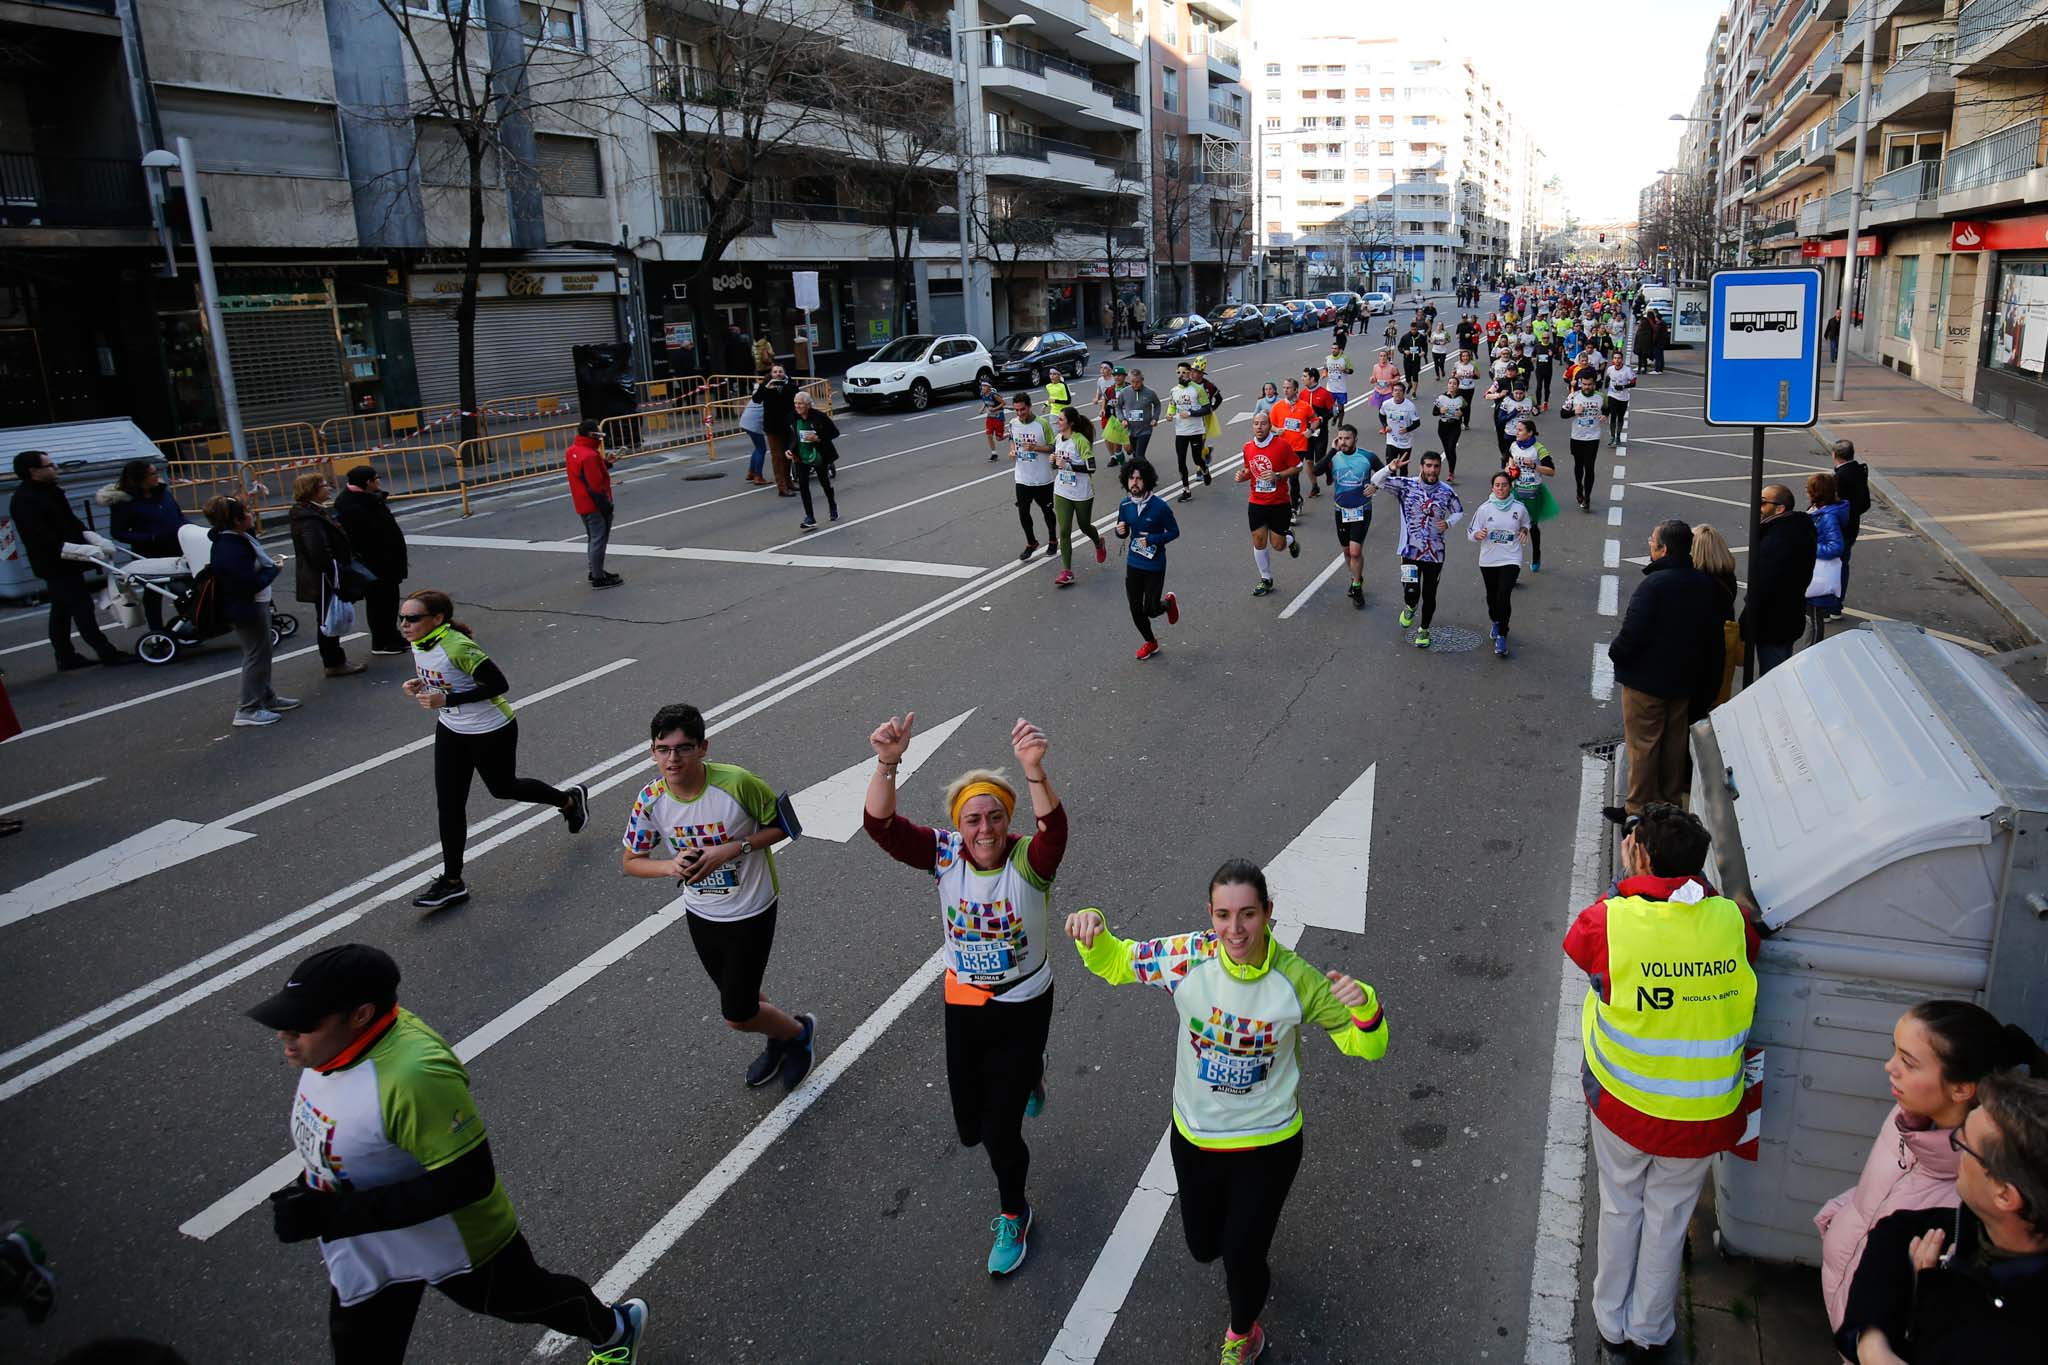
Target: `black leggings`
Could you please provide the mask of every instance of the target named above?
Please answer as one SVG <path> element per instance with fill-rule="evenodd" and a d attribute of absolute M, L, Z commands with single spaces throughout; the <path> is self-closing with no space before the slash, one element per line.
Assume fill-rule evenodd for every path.
<path fill-rule="evenodd" d="M 517 720 L 484 734 L 462 734 L 445 725 L 436 725 L 434 768 L 437 808 L 445 876 L 458 880 L 462 875 L 468 822 L 466 808 L 473 776 L 481 776 L 490 794 L 496 798 L 561 808 L 568 799 L 567 794 L 541 781 L 516 775 Z"/>
<path fill-rule="evenodd" d="M 812 479 L 816 479 L 825 495 L 829 511 L 836 518 L 837 514 L 836 497 L 830 480 L 829 463 L 822 459 L 813 465 L 798 458 L 792 462 L 806 521 L 815 521 L 815 516 L 810 484 Z"/>
<path fill-rule="evenodd" d="M 1447 357 L 1445 353 L 1432 353 L 1434 377 L 1440 380 L 1445 377 Z"/>
<path fill-rule="evenodd" d="M 1552 388 L 1554 365 L 1538 365 L 1534 371 L 1534 389 L 1533 400 L 1541 406 L 1548 404 Z"/>
<path fill-rule="evenodd" d="M 740 920 L 713 920 L 686 911 L 686 920 L 694 948 L 705 971 L 719 991 L 721 1015 L 729 1024 L 746 1024 L 760 1014 L 761 988 L 774 940 L 779 902 L 772 902 L 764 911 Z"/>
<path fill-rule="evenodd" d="M 536 1323 L 596 1345 L 610 1340 L 619 1330 L 618 1316 L 580 1279 L 539 1268 L 524 1235 L 516 1232 L 512 1240 L 481 1266 L 439 1282 L 433 1287 L 466 1310 L 515 1323 Z M 357 1304 L 344 1306 L 330 1287 L 329 1329 L 335 1365 L 401 1365 L 426 1285 L 417 1281 L 392 1283 Z"/>
<path fill-rule="evenodd" d="M 1501 636 L 1508 633 L 1512 607 L 1512 591 L 1520 571 L 1519 564 L 1491 567 L 1482 566 L 1480 570 L 1485 586 L 1489 619 L 1498 625 Z"/>
<path fill-rule="evenodd" d="M 1456 471 L 1458 444 L 1464 428 L 1460 420 L 1439 420 L 1438 427 L 1439 439 L 1446 462 L 1448 476 L 1454 480 Z"/>
<path fill-rule="evenodd" d="M 1150 620 L 1164 614 L 1163 596 L 1164 570 L 1150 571 L 1127 565 L 1126 576 L 1126 594 L 1132 618 L 1143 640 L 1149 643 L 1156 643 L 1156 638 L 1150 626 Z"/>
<path fill-rule="evenodd" d="M 997 1180 L 1001 1213 L 1023 1214 L 1030 1153 L 1021 1133 L 1025 1107 L 1032 1090 L 1041 1083 L 1054 993 L 1050 985 L 1039 997 L 1012 1005 L 993 1000 L 984 1005 L 944 1005 L 947 1077 L 957 1131 L 963 1146 L 983 1145 Z"/>
<path fill-rule="evenodd" d="M 1053 485 L 1049 483 L 1041 485 L 1020 484 L 1016 485 L 1016 507 L 1020 523 L 1030 545 L 1036 545 L 1038 541 L 1031 520 L 1031 508 L 1035 503 L 1042 514 L 1046 529 L 1045 542 L 1052 543 L 1057 538 L 1053 502 Z"/>
<path fill-rule="evenodd" d="M 1404 579 L 1402 588 L 1404 605 L 1412 609 L 1420 602 L 1419 625 L 1426 630 L 1432 622 L 1436 606 L 1437 588 L 1443 565 L 1439 562 L 1423 562 L 1404 557 L 1402 561 L 1404 568 L 1411 565 L 1418 569 L 1417 581 L 1411 582 Z"/>
<path fill-rule="evenodd" d="M 1203 1264 L 1224 1260 L 1232 1332 L 1248 1334 L 1266 1304 L 1272 1280 L 1267 1258 L 1281 1213 L 1303 1158 L 1303 1139 L 1300 1132 L 1273 1145 L 1231 1150 L 1204 1149 L 1187 1140 L 1176 1126 L 1169 1139 L 1185 1236 L 1192 1256 Z"/>
<path fill-rule="evenodd" d="M 1184 487 L 1190 486 L 1189 457 L 1193 456 L 1198 471 L 1203 465 L 1202 453 L 1206 439 L 1204 434 L 1197 433 L 1191 435 L 1175 434 L 1175 452 L 1179 475 Z"/>
<path fill-rule="evenodd" d="M 1600 444 L 1597 436 L 1590 440 L 1571 439 L 1569 443 L 1574 467 L 1574 484 L 1577 497 L 1582 504 L 1590 502 L 1595 481 L 1595 470 Z"/>

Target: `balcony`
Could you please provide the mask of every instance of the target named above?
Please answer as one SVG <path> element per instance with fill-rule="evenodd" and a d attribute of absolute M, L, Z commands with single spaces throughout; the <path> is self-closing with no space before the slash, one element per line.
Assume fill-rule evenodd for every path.
<path fill-rule="evenodd" d="M 984 44 L 984 64 L 977 76 L 984 91 L 1005 97 L 1041 115 L 1093 131 L 1132 131 L 1142 126 L 1142 113 L 1135 92 L 1122 92 L 1097 80 L 1089 68 L 1061 56 L 987 35 Z M 1105 89 L 1111 93 L 1106 101 L 1101 94 Z"/>
<path fill-rule="evenodd" d="M 1243 17 L 1239 0 L 1189 0 L 1190 11 L 1201 15 L 1218 27 L 1227 28 L 1240 22 Z"/>
<path fill-rule="evenodd" d="M 1866 187 L 1864 220 L 1870 226 L 1935 217 L 1941 177 L 1941 162 L 1936 158 L 1911 163 L 1879 176 Z"/>
<path fill-rule="evenodd" d="M 1877 102 L 1873 109 L 1873 120 L 1879 122 L 1919 117 L 1950 109 L 1954 105 L 1956 81 L 1952 66 L 1952 57 L 1955 41 L 1953 35 L 1941 35 L 1926 39 L 1907 50 L 1884 73 Z"/>
<path fill-rule="evenodd" d="M 1834 149 L 1831 135 L 1832 127 L 1831 121 L 1824 118 L 1808 131 L 1801 144 L 1802 157 L 1805 164 L 1823 169 L 1831 169 L 1833 165 Z"/>
<path fill-rule="evenodd" d="M 1755 231 L 1754 240 L 1759 243 L 1771 242 L 1779 238 L 1797 235 L 1799 229 L 1798 220 L 1795 215 L 1788 215 L 1762 224 Z"/>
<path fill-rule="evenodd" d="M 1856 0 L 1848 15 L 1841 33 L 1842 54 L 1845 62 L 1859 56 L 1868 20 L 1877 0 Z"/>
<path fill-rule="evenodd" d="M 1827 230 L 1846 230 L 1853 191 L 1845 189 L 1832 194 L 1827 198 L 1825 218 Z"/>
<path fill-rule="evenodd" d="M 912 51 L 947 60 L 949 69 L 952 50 L 950 30 L 944 25 L 925 22 L 912 15 L 887 10 L 868 3 L 856 3 L 852 8 L 856 16 L 863 20 L 895 31 Z"/>
<path fill-rule="evenodd" d="M 151 222 L 146 181 L 137 158 L 71 158 L 10 151 L 0 153 L 0 228 L 133 229 L 147 228 Z"/>
<path fill-rule="evenodd" d="M 1801 207 L 1796 218 L 1797 231 L 1799 235 L 1809 237 L 1819 236 L 1824 230 L 1826 217 L 1826 203 L 1817 200 Z"/>
<path fill-rule="evenodd" d="M 1130 64 L 1140 61 L 1139 37 L 1130 23 L 1077 0 L 987 0 L 982 18 L 995 23 L 998 16 L 1011 17 L 1025 13 L 1034 21 L 1033 34 L 1044 45 L 1086 62 Z"/>
<path fill-rule="evenodd" d="M 2035 117 L 1951 150 L 1944 162 L 1941 204 L 1944 215 L 2022 203 L 2038 203 L 2048 198 L 2048 176 L 2044 176 L 2043 136 L 2048 120 Z"/>
<path fill-rule="evenodd" d="M 1811 93 L 1831 97 L 1839 93 L 1842 84 L 1843 68 L 1839 39 L 1831 37 L 1816 55 L 1808 71 L 1808 88 Z"/>
<path fill-rule="evenodd" d="M 2014 71 L 2048 62 L 2048 0 L 1971 0 L 1957 14 L 1955 62 L 1959 74 L 1976 76 L 2001 71 Z"/>
<path fill-rule="evenodd" d="M 1851 95 L 1838 106 L 1832 125 L 1832 140 L 1836 149 L 1846 149 L 1852 145 L 1856 135 L 1862 95 Z"/>

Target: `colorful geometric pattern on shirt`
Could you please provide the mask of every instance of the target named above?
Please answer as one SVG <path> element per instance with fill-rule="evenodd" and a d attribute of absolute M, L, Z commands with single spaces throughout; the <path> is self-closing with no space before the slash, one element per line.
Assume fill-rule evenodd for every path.
<path fill-rule="evenodd" d="M 1188 1019 L 1188 1041 L 1194 1053 L 1198 1079 L 1228 1093 L 1245 1093 L 1265 1079 L 1279 1045 L 1279 1032 L 1275 1022 L 1239 1016 L 1213 1006 L 1206 1022 L 1197 1017 Z"/>
<path fill-rule="evenodd" d="M 1187 973 L 1193 962 L 1214 957 L 1220 942 L 1211 930 L 1199 933 L 1178 935 L 1156 940 L 1140 940 L 1134 944 L 1132 966 L 1139 984 L 1159 986 L 1172 990 Z"/>

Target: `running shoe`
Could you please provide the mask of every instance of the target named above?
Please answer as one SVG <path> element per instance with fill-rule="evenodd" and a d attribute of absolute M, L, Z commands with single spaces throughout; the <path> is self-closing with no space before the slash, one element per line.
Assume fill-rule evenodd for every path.
<path fill-rule="evenodd" d="M 1262 579 L 1259 585 L 1253 589 L 1251 595 L 1255 597 L 1261 597 L 1271 594 L 1274 590 L 1274 585 L 1271 579 Z"/>
<path fill-rule="evenodd" d="M 55 1302 L 55 1277 L 46 1263 L 47 1255 L 37 1240 L 19 1220 L 0 1224 L 0 1301 L 20 1306 L 31 1324 L 42 1323 L 49 1315 Z"/>
<path fill-rule="evenodd" d="M 1298 537 L 1291 537 L 1288 543 L 1288 552 L 1291 558 L 1299 559 L 1301 553 L 1300 544 Z"/>
<path fill-rule="evenodd" d="M 1262 1326 L 1255 1322 L 1250 1332 L 1241 1338 L 1227 1333 L 1221 1356 L 1220 1365 L 1252 1365 L 1262 1355 L 1266 1341 Z"/>
<path fill-rule="evenodd" d="M 1098 541 L 1095 547 L 1096 560 L 1099 565 L 1106 562 L 1107 555 L 1106 542 Z"/>
<path fill-rule="evenodd" d="M 1055 558 L 1058 552 L 1056 545 L 1049 543 L 1044 546 L 1044 553 L 1047 558 Z"/>
<path fill-rule="evenodd" d="M 748 1067 L 745 1074 L 746 1085 L 750 1088 L 759 1088 L 779 1073 L 783 1058 L 785 1044 L 771 1038 L 766 1040 L 763 1051 Z"/>
<path fill-rule="evenodd" d="M 987 1259 L 987 1270 L 990 1275 L 1006 1275 L 1015 1271 L 1024 1261 L 1027 1250 L 1027 1237 L 1032 1221 L 1032 1211 L 1028 1201 L 1022 1215 L 999 1214 L 990 1225 L 995 1237 Z"/>
<path fill-rule="evenodd" d="M 1208 463 L 1204 462 L 1201 466 L 1201 472 L 1205 487 L 1211 485 L 1213 481 L 1211 471 Z"/>
<path fill-rule="evenodd" d="M 409 647 L 385 648 L 373 647 L 370 651 L 371 655 L 384 656 L 393 656 L 408 653 Z"/>
<path fill-rule="evenodd" d="M 1029 561 L 1039 548 L 1039 544 L 1035 541 L 1030 541 L 1018 557 L 1019 562 Z"/>
<path fill-rule="evenodd" d="M 1500 628 L 1498 622 L 1492 622 L 1489 628 L 1489 638 L 1497 641 L 1500 637 Z"/>
<path fill-rule="evenodd" d="M 435 878 L 425 891 L 410 902 L 415 908 L 436 909 L 465 902 L 471 897 L 466 885 L 460 878 L 453 878 L 443 875 Z"/>
<path fill-rule="evenodd" d="M 569 790 L 571 801 L 562 811 L 563 817 L 572 835 L 579 833 L 586 825 L 589 815 L 589 800 L 587 786 L 583 784 L 575 784 Z"/>
<path fill-rule="evenodd" d="M 835 507 L 830 513 L 830 520 L 835 523 L 840 520 L 840 515 Z"/>
<path fill-rule="evenodd" d="M 1186 502 L 1192 500 L 1192 495 L 1191 490 L 1185 488 L 1176 501 L 1181 502 Z"/>
<path fill-rule="evenodd" d="M 272 695 L 264 708 L 277 713 L 282 713 L 298 709 L 304 704 L 299 698 L 276 695 Z"/>
<path fill-rule="evenodd" d="M 1414 640 L 1415 647 L 1422 649 L 1427 649 L 1431 647 L 1431 639 L 1428 629 L 1424 628 L 1418 632 Z"/>
<path fill-rule="evenodd" d="M 1504 659 L 1508 657 L 1508 648 L 1506 638 L 1496 633 L 1494 640 L 1494 647 L 1497 657 Z"/>
<path fill-rule="evenodd" d="M 277 722 L 282 718 L 275 712 L 264 708 L 249 712 L 237 712 L 233 719 L 233 726 L 266 726 Z"/>
<path fill-rule="evenodd" d="M 614 1310 L 623 1320 L 620 1339 L 610 1344 L 594 1348 L 588 1359 L 588 1365 L 635 1365 L 639 1358 L 637 1352 L 644 1345 L 648 1311 L 644 1300 L 636 1298 L 624 1301 L 614 1306 Z"/>
<path fill-rule="evenodd" d="M 1361 583 L 1354 583 L 1349 586 L 1347 593 L 1355 608 L 1364 608 L 1364 595 Z"/>
<path fill-rule="evenodd" d="M 1034 1086 L 1027 1099 L 1024 1111 L 1026 1117 L 1036 1117 L 1043 1113 L 1047 1103 L 1047 1094 L 1043 1079 Z"/>
<path fill-rule="evenodd" d="M 1169 625 L 1178 625 L 1180 618 L 1180 610 L 1176 595 L 1171 592 L 1164 594 L 1165 617 Z"/>
<path fill-rule="evenodd" d="M 1136 651 L 1135 658 L 1139 661 L 1149 660 L 1160 652 L 1160 647 L 1156 641 L 1148 641 L 1141 644 Z"/>
<path fill-rule="evenodd" d="M 816 529 L 818 523 L 812 518 L 806 518 L 800 524 L 799 530 L 806 533 Z"/>
<path fill-rule="evenodd" d="M 1399 624 L 1404 629 L 1410 627 L 1414 624 L 1415 615 L 1412 607 L 1404 606 L 1399 618 Z"/>
<path fill-rule="evenodd" d="M 814 1014 L 804 1014 L 797 1017 L 804 1023 L 804 1033 L 799 1039 L 784 1046 L 780 1074 L 786 1090 L 794 1090 L 811 1071 L 815 1061 L 815 1039 L 817 1024 Z"/>
<path fill-rule="evenodd" d="M 1531 573 L 1541 573 L 1542 569 L 1540 560 L 1534 560 L 1531 565 Z"/>
<path fill-rule="evenodd" d="M 1064 587 L 1071 586 L 1075 580 L 1071 570 L 1065 570 L 1054 579 L 1056 587 Z"/>

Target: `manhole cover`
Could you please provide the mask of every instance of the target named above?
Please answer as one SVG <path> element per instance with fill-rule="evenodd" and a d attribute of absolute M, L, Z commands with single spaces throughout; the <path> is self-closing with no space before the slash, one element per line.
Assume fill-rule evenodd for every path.
<path fill-rule="evenodd" d="M 1478 647 L 1482 638 L 1477 633 L 1453 626 L 1432 626 L 1431 631 L 1431 652 L 1438 653 L 1468 652 Z M 1411 630 L 1409 636 L 1411 643 L 1416 632 Z"/>
<path fill-rule="evenodd" d="M 702 481 L 720 479 L 726 476 L 723 471 L 702 471 L 684 475 L 685 481 Z"/>

